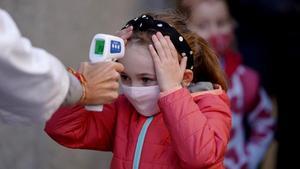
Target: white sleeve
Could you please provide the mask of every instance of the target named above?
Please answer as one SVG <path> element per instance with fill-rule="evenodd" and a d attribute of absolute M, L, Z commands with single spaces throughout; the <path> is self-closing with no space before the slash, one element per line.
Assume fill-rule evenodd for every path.
<path fill-rule="evenodd" d="M 67 71 L 61 62 L 55 57 L 43 50 L 33 47 L 28 39 L 22 37 L 16 25 L 8 13 L 0 9 L 0 121 L 3 121 L 7 123 L 12 123 L 16 122 L 21 123 L 32 123 L 37 121 L 40 122 L 49 118 L 52 114 L 63 102 L 67 94 L 69 87 L 69 79 Z"/>

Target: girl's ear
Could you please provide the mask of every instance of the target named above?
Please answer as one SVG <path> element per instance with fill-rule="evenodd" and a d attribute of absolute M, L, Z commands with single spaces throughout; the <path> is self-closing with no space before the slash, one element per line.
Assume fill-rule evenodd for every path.
<path fill-rule="evenodd" d="M 193 79 L 193 71 L 189 69 L 186 69 L 183 76 L 182 85 L 184 87 L 188 87 L 192 81 Z"/>

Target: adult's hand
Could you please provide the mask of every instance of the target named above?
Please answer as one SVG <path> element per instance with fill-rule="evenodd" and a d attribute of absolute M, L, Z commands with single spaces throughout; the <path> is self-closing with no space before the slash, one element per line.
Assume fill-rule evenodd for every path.
<path fill-rule="evenodd" d="M 118 96 L 119 83 L 118 82 L 120 78 L 120 74 L 118 74 L 124 70 L 124 69 L 123 65 L 119 63 L 110 61 L 105 61 L 107 62 L 90 63 L 86 62 L 81 63 L 80 67 L 78 71 L 79 72 L 84 76 L 86 80 L 85 91 L 86 95 L 85 99 L 81 100 L 79 104 L 88 105 L 94 105 L 105 104 L 113 102 Z"/>

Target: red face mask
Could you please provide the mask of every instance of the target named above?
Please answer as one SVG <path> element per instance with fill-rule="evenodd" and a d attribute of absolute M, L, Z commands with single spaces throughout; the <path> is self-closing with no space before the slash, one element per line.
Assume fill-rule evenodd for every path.
<path fill-rule="evenodd" d="M 219 56 L 223 56 L 228 49 L 230 49 L 231 46 L 233 41 L 233 34 L 231 33 L 226 33 L 228 34 L 213 35 L 209 38 L 208 42 L 212 45 L 213 49 L 216 51 Z"/>

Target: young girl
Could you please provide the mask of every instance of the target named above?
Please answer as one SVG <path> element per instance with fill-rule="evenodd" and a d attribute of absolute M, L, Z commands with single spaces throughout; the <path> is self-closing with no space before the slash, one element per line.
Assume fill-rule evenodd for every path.
<path fill-rule="evenodd" d="M 187 7 L 185 11 L 188 11 L 188 27 L 209 42 L 220 57 L 221 62 L 229 81 L 228 95 L 231 100 L 231 108 L 233 115 L 233 123 L 230 140 L 224 163 L 226 168 L 231 169 L 242 169 L 247 168 L 252 169 L 256 169 L 264 157 L 264 155 L 273 138 L 275 122 L 275 119 L 272 115 L 272 105 L 270 100 L 260 83 L 260 79 L 258 73 L 252 69 L 244 65 L 243 65 L 240 53 L 236 49 L 235 45 L 234 28 L 235 24 L 230 14 L 225 0 L 203 0 L 199 1 L 187 0 L 183 0 L 181 3 Z"/>
<path fill-rule="evenodd" d="M 81 104 L 71 107 L 65 107 L 58 110 L 47 123 L 45 131 L 56 141 L 65 147 L 106 151 L 113 151 L 113 157 L 111 164 L 111 169 L 168 169 L 223 168 L 223 161 L 231 127 L 231 116 L 228 99 L 225 93 L 226 87 L 225 80 L 216 56 L 210 50 L 204 40 L 189 31 L 186 26 L 184 18 L 179 17 L 177 13 L 170 11 L 165 13 L 151 14 L 145 14 L 128 22 L 127 26 L 133 26 L 133 33 L 127 42 L 125 56 L 118 61 L 126 67 L 121 75 L 121 88 L 123 94 L 113 103 L 105 105 L 102 112 L 93 112 L 85 110 Z M 198 92 L 191 93 L 186 87 Z"/>

